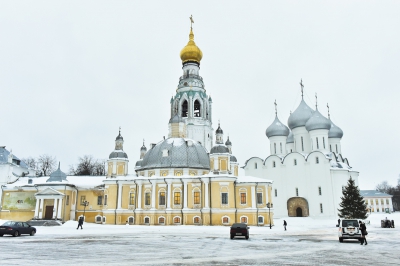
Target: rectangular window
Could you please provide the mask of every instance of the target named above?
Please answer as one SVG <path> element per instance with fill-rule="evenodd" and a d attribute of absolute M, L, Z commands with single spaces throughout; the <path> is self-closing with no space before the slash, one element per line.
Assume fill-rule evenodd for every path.
<path fill-rule="evenodd" d="M 145 205 L 150 205 L 150 192 L 146 192 L 145 195 Z"/>
<path fill-rule="evenodd" d="M 319 157 L 316 157 L 316 164 L 319 164 Z"/>
<path fill-rule="evenodd" d="M 386 199 L 386 204 L 389 205 L 389 199 Z"/>
<path fill-rule="evenodd" d="M 283 153 L 282 148 L 282 143 L 280 143 L 280 149 L 281 155 Z"/>
<path fill-rule="evenodd" d="M 263 224 L 264 222 L 264 220 L 262 216 L 259 216 L 258 218 L 258 222 L 259 224 Z"/>
<path fill-rule="evenodd" d="M 174 205 L 180 205 L 180 192 L 174 192 Z"/>
<path fill-rule="evenodd" d="M 135 194 L 134 193 L 130 193 L 129 200 L 129 205 L 135 205 Z"/>
<path fill-rule="evenodd" d="M 221 198 L 222 204 L 228 204 L 228 193 L 221 193 Z"/>
<path fill-rule="evenodd" d="M 257 169 L 257 163 L 255 163 L 255 169 Z"/>
<path fill-rule="evenodd" d="M 104 198 L 104 205 L 107 205 L 108 197 L 108 195 L 105 195 Z"/>
<path fill-rule="evenodd" d="M 277 197 L 277 189 L 275 189 L 275 197 Z"/>
<path fill-rule="evenodd" d="M 318 187 L 319 196 L 320 195 L 322 195 L 322 191 L 321 187 Z"/>
<path fill-rule="evenodd" d="M 338 153 L 338 147 L 336 143 L 336 153 Z"/>
<path fill-rule="evenodd" d="M 159 205 L 165 205 L 165 192 L 163 191 L 159 193 Z"/>
<path fill-rule="evenodd" d="M 264 194 L 261 193 L 257 193 L 257 204 L 263 204 L 263 199 L 262 195 Z"/>
<path fill-rule="evenodd" d="M 332 146 L 330 144 L 330 152 L 332 152 Z"/>
<path fill-rule="evenodd" d="M 102 196 L 98 196 L 97 199 L 97 205 L 102 205 L 102 201 L 103 197 Z"/>
<path fill-rule="evenodd" d="M 375 201 L 376 205 L 379 205 L 379 202 L 377 198 Z"/>
<path fill-rule="evenodd" d="M 80 201 L 80 205 L 84 206 L 86 204 L 84 203 L 86 200 L 86 196 L 81 196 Z"/>
<path fill-rule="evenodd" d="M 274 154 L 276 154 L 276 143 L 274 143 Z"/>
<path fill-rule="evenodd" d="M 325 150 L 325 138 L 323 136 L 323 147 Z"/>
<path fill-rule="evenodd" d="M 240 193 L 241 203 L 242 204 L 246 204 L 246 193 Z"/>
<path fill-rule="evenodd" d="M 299 196 L 298 189 L 297 187 L 296 190 L 296 196 Z"/>
<path fill-rule="evenodd" d="M 323 206 L 321 202 L 320 207 L 320 212 L 323 213 Z"/>
<path fill-rule="evenodd" d="M 384 203 L 384 200 L 382 198 L 381 200 L 381 205 L 385 204 Z"/>
<path fill-rule="evenodd" d="M 302 151 L 304 151 L 304 148 L 303 137 L 301 137 L 301 141 Z"/>
<path fill-rule="evenodd" d="M 66 195 L 66 205 L 69 205 L 69 195 Z"/>
<path fill-rule="evenodd" d="M 194 204 L 200 204 L 200 192 L 194 192 Z"/>
<path fill-rule="evenodd" d="M 273 167 L 276 167 L 276 164 L 274 160 L 273 163 Z"/>
<path fill-rule="evenodd" d="M 318 138 L 317 136 L 316 141 L 317 149 L 319 149 L 319 145 Z"/>
<path fill-rule="evenodd" d="M 294 165 L 297 165 L 297 161 L 298 160 L 294 159 Z"/>

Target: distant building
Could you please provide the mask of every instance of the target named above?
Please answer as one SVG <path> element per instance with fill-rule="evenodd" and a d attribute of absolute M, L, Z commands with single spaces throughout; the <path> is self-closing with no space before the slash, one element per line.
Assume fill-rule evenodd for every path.
<path fill-rule="evenodd" d="M 388 211 L 390 212 L 394 212 L 392 198 L 394 196 L 375 190 L 361 190 L 360 192 L 361 196 L 363 196 L 367 205 L 367 207 L 370 212 L 379 213 L 379 212 L 383 213 Z"/>

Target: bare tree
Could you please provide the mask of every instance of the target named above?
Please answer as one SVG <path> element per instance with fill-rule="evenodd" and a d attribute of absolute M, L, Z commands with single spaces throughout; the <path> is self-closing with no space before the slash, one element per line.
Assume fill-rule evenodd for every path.
<path fill-rule="evenodd" d="M 75 166 L 71 165 L 69 173 L 72 175 L 76 175 L 80 176 L 85 175 L 105 175 L 105 161 L 103 160 L 98 160 L 93 158 L 93 156 L 89 155 L 84 155 L 83 157 L 79 157 L 79 163 Z"/>
<path fill-rule="evenodd" d="M 384 181 L 376 186 L 376 190 L 380 191 L 381 192 L 388 193 L 388 191 L 392 188 L 388 183 L 387 181 Z"/>
<path fill-rule="evenodd" d="M 400 210 L 400 177 L 398 180 L 398 185 L 394 187 L 390 185 L 389 185 L 387 181 L 384 181 L 376 186 L 376 190 L 380 191 L 381 192 L 386 193 L 393 196 L 392 198 L 393 208 L 396 210 Z"/>
<path fill-rule="evenodd" d="M 37 168 L 37 160 L 35 158 L 31 157 L 26 157 L 28 158 L 23 158 L 22 161 L 26 163 L 28 166 L 29 167 L 35 169 Z"/>
<path fill-rule="evenodd" d="M 55 169 L 56 171 L 56 158 L 52 156 L 45 154 L 44 155 L 40 155 L 37 160 L 38 168 L 37 166 L 39 172 L 41 176 L 47 176 L 51 174 Z"/>

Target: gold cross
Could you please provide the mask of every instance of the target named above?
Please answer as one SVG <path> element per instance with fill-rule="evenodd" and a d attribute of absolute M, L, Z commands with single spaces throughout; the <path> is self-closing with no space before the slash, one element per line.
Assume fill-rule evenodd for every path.
<path fill-rule="evenodd" d="M 191 24 L 191 28 L 192 30 L 192 25 L 194 22 L 192 15 L 190 17 Z"/>

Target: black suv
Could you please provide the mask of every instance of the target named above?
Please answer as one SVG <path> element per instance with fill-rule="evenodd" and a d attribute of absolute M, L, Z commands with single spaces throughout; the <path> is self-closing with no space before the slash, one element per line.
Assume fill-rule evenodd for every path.
<path fill-rule="evenodd" d="M 242 223 L 234 223 L 230 228 L 230 238 L 232 239 L 239 236 L 242 237 L 246 237 L 244 238 L 249 239 L 249 230 L 250 228 L 246 225 L 248 224 Z"/>

